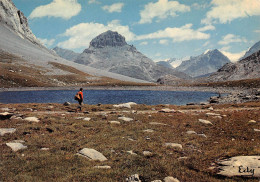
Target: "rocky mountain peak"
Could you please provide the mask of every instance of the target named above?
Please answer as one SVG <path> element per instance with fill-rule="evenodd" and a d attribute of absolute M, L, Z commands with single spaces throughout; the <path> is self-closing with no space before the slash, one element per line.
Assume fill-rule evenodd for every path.
<path fill-rule="evenodd" d="M 42 46 L 40 42 L 35 36 L 29 28 L 27 19 L 22 12 L 15 7 L 14 3 L 10 0 L 1 0 L 0 3 L 0 23 L 1 23 L 6 26 L 13 31 L 18 34 L 21 38 L 26 39 L 32 42 L 41 46 Z"/>
<path fill-rule="evenodd" d="M 111 47 L 115 47 L 127 45 L 126 40 L 125 42 L 125 37 L 121 36 L 123 35 L 118 34 L 118 32 L 114 32 L 109 30 L 109 31 L 106 32 L 101 34 L 95 38 L 90 42 L 90 47 L 97 48 Z"/>

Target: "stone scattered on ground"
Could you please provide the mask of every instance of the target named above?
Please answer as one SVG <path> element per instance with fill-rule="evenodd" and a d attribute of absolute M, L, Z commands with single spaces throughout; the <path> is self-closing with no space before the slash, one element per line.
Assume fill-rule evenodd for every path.
<path fill-rule="evenodd" d="M 165 108 L 163 109 L 162 109 L 158 112 L 169 113 L 175 113 L 175 110 L 173 109 Z"/>
<path fill-rule="evenodd" d="M 143 130 L 143 132 L 151 133 L 155 131 L 151 129 L 145 129 L 147 130 Z"/>
<path fill-rule="evenodd" d="M 199 119 L 199 121 L 200 123 L 213 125 L 210 121 L 202 119 Z"/>
<path fill-rule="evenodd" d="M 152 180 L 154 181 L 150 181 L 153 182 L 163 182 L 160 180 Z"/>
<path fill-rule="evenodd" d="M 129 103 L 124 103 L 116 105 L 113 105 L 113 107 L 120 108 L 129 108 L 130 109 L 132 105 L 138 105 L 136 103 L 132 102 L 127 102 Z"/>
<path fill-rule="evenodd" d="M 208 110 L 213 111 L 214 109 L 212 106 L 208 108 Z"/>
<path fill-rule="evenodd" d="M 21 143 L 15 142 L 9 142 L 11 143 L 6 143 L 7 147 L 8 146 L 15 152 L 19 150 L 25 149 L 28 147 L 26 146 Z"/>
<path fill-rule="evenodd" d="M 255 132 L 260 132 L 260 129 L 254 129 Z"/>
<path fill-rule="evenodd" d="M 206 116 L 222 116 L 220 114 L 214 113 L 206 113 Z"/>
<path fill-rule="evenodd" d="M 194 131 L 187 131 L 186 133 L 190 135 L 193 134 L 198 134 Z"/>
<path fill-rule="evenodd" d="M 131 175 L 131 176 L 126 178 L 126 182 L 141 182 L 141 181 L 138 174 L 133 174 L 135 175 Z"/>
<path fill-rule="evenodd" d="M 50 149 L 48 148 L 41 148 L 40 150 L 44 151 L 48 151 Z"/>
<path fill-rule="evenodd" d="M 8 108 L 1 108 L 0 110 L 6 112 L 10 111 L 10 109 Z"/>
<path fill-rule="evenodd" d="M 178 179 L 171 176 L 166 177 L 164 178 L 164 182 L 180 182 Z"/>
<path fill-rule="evenodd" d="M 92 119 L 88 117 L 87 117 L 82 120 L 86 121 L 90 121 Z"/>
<path fill-rule="evenodd" d="M 2 112 L 4 113 L 0 113 L 0 120 L 10 119 L 14 114 L 12 113 L 6 112 Z"/>
<path fill-rule="evenodd" d="M 80 155 L 85 157 L 89 159 L 90 160 L 95 160 L 104 161 L 108 159 L 103 155 L 103 154 L 99 152 L 94 149 L 88 148 L 84 148 L 78 152 L 79 155 L 80 153 Z"/>
<path fill-rule="evenodd" d="M 206 138 L 208 137 L 204 134 L 197 134 L 197 136 L 200 136 Z"/>
<path fill-rule="evenodd" d="M 132 155 L 138 155 L 131 150 L 126 152 Z"/>
<path fill-rule="evenodd" d="M 134 120 L 132 118 L 124 117 L 118 117 L 118 119 L 119 119 L 127 122 L 132 121 Z"/>
<path fill-rule="evenodd" d="M 111 166 L 106 165 L 104 166 L 94 166 L 94 168 L 101 169 L 111 169 Z"/>
<path fill-rule="evenodd" d="M 149 157 L 153 156 L 153 153 L 149 151 L 143 151 L 143 155 L 147 157 Z"/>
<path fill-rule="evenodd" d="M 155 125 L 167 126 L 167 124 L 156 122 L 151 122 L 148 124 Z"/>
<path fill-rule="evenodd" d="M 122 124 L 118 121 L 109 121 L 110 124 L 115 124 L 119 125 Z"/>
<path fill-rule="evenodd" d="M 14 128 L 0 128 L 0 136 L 4 136 L 6 134 L 10 133 L 10 134 L 15 132 L 17 130 Z"/>
<path fill-rule="evenodd" d="M 64 102 L 63 106 L 64 104 L 64 106 L 68 106 L 72 104 L 69 102 Z"/>
<path fill-rule="evenodd" d="M 182 149 L 182 145 L 177 143 L 165 143 L 164 145 L 169 148 L 173 148 Z"/>
<path fill-rule="evenodd" d="M 250 120 L 249 123 L 258 123 L 254 120 Z"/>
<path fill-rule="evenodd" d="M 31 122 L 39 122 L 40 120 L 36 117 L 27 117 L 23 119 L 26 121 Z"/>
<path fill-rule="evenodd" d="M 259 178 L 260 176 L 260 156 L 237 156 L 231 158 L 219 161 L 218 164 L 220 165 L 219 168 L 220 172 L 217 174 L 230 177 L 237 176 L 246 177 L 250 177 Z"/>

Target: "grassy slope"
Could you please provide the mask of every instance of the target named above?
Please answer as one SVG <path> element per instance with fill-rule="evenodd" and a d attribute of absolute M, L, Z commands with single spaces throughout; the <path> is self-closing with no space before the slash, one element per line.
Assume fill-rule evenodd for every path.
<path fill-rule="evenodd" d="M 214 165 L 218 159 L 240 155 L 260 155 L 260 132 L 254 132 L 254 128 L 260 129 L 259 117 L 260 103 L 248 103 L 237 105 L 214 105 L 214 112 L 226 116 L 221 119 L 206 115 L 208 106 L 168 106 L 173 109 L 185 111 L 183 113 L 161 113 L 155 112 L 166 107 L 162 105 L 154 106 L 136 105 L 131 109 L 116 109 L 110 105 L 95 106 L 86 104 L 83 109 L 90 112 L 89 114 L 66 112 L 75 110 L 76 105 L 66 106 L 59 104 L 1 104 L 0 107 L 6 107 L 14 109 L 14 113 L 20 113 L 22 117 L 35 116 L 40 118 L 40 123 L 29 123 L 23 120 L 4 120 L 0 122 L 0 128 L 17 128 L 16 132 L 12 134 L 7 134 L 1 137 L 0 150 L 0 179 L 4 181 L 123 181 L 126 177 L 137 173 L 142 176 L 145 181 L 151 181 L 157 179 L 162 179 L 167 176 L 173 176 L 182 181 L 214 182 L 221 181 L 258 181 L 257 179 L 227 178 L 216 175 L 216 171 L 207 169 Z M 74 154 L 84 147 L 97 149 L 109 159 L 104 162 L 90 161 L 83 157 Z M 12 152 L 10 148 L 4 144 L 17 139 L 25 141 L 28 149 L 16 152 Z M 121 121 L 121 125 L 110 125 L 108 121 L 117 120 L 120 115 L 134 118 L 133 122 L 125 122 Z M 167 148 L 162 145 L 167 142 L 179 143 L 183 145 L 183 150 Z M 204 133 L 208 138 L 185 134 L 189 130 L 193 130 L 199 133 Z M 206 126 L 199 123 L 197 119 L 206 119 L 212 122 L 214 126 Z M 92 168 L 97 165 L 110 165 L 112 169 L 105 170 Z M 155 154 L 151 157 L 144 157 L 142 152 L 147 150 Z M 168 126 L 158 126 L 150 125 L 149 122 L 162 122 Z M 77 120 L 76 117 L 91 117 L 90 121 Z M 144 129 L 153 129 L 154 133 L 144 133 Z M 249 125 L 248 121 L 253 119 L 259 123 Z M 130 155 L 126 151 L 132 150 L 138 155 Z M 47 151 L 41 151 L 42 147 L 51 148 Z M 188 157 L 187 159 L 177 160 L 181 157 Z M 137 113 L 129 112 L 136 109 Z M 31 112 L 28 108 L 35 110 Z"/>
<path fill-rule="evenodd" d="M 52 62 L 46 63 L 52 65 L 53 69 L 58 69 L 67 72 L 67 74 L 59 75 L 51 75 L 45 74 L 50 71 L 41 67 L 37 67 L 33 65 L 29 65 L 26 61 L 21 58 L 5 52 L 0 51 L 0 87 L 4 88 L 15 87 L 43 87 L 66 86 L 84 86 L 88 85 L 95 86 L 116 86 L 114 85 L 121 86 L 139 86 L 155 85 L 153 84 L 143 84 L 130 82 L 126 82 L 118 80 L 105 77 L 97 77 L 87 74 L 69 66 L 57 63 Z"/>

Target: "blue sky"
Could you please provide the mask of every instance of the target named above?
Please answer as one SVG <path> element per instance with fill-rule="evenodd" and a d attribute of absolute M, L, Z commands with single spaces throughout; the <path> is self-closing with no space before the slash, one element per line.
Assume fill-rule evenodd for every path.
<path fill-rule="evenodd" d="M 108 30 L 116 31 L 125 37 L 128 44 L 132 44 L 141 52 L 150 58 L 156 61 L 171 58 L 184 58 L 188 56 L 195 56 L 201 54 L 209 49 L 219 49 L 234 62 L 240 57 L 255 43 L 260 41 L 260 0 L 13 0 L 14 4 L 28 17 L 29 25 L 35 35 L 49 48 L 57 46 L 75 51 L 80 53 L 89 46 L 89 42 L 98 35 Z"/>

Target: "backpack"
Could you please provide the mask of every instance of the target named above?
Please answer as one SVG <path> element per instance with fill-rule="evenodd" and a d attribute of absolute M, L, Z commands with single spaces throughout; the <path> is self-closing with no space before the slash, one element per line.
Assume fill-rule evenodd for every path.
<path fill-rule="evenodd" d="M 80 100 L 79 91 L 74 97 L 75 100 Z"/>

